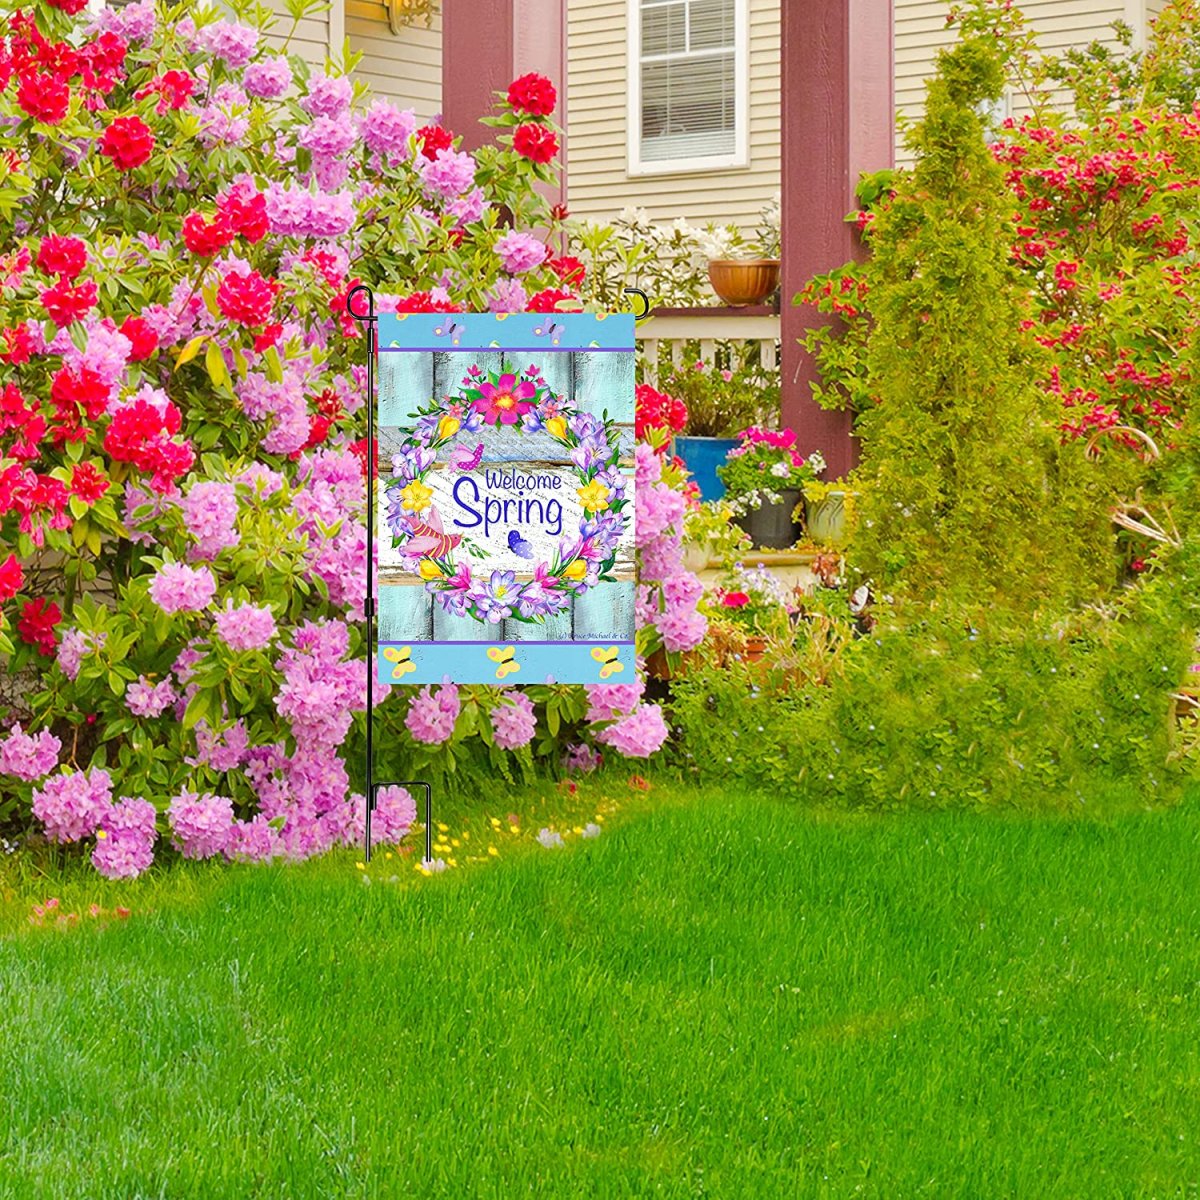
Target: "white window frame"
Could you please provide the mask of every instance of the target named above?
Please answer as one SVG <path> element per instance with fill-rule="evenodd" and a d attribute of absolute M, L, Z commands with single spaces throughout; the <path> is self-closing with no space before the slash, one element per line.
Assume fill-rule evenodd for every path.
<path fill-rule="evenodd" d="M 627 51 L 626 55 L 628 87 L 627 108 L 627 176 L 642 177 L 749 168 L 750 163 L 749 148 L 749 45 L 748 0 L 734 0 L 734 151 L 729 154 L 671 159 L 641 160 L 641 103 L 642 89 L 641 66 L 641 0 L 627 0 Z"/>

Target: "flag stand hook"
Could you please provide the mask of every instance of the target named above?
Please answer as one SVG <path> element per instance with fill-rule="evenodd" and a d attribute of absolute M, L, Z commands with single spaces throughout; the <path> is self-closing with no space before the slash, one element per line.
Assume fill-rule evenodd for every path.
<path fill-rule="evenodd" d="M 366 632 L 367 677 L 366 690 L 365 805 L 364 838 L 364 861 L 369 864 L 371 857 L 371 825 L 378 789 L 389 786 L 422 787 L 425 793 L 425 866 L 432 865 L 432 787 L 426 780 L 376 781 L 374 777 L 373 741 L 374 681 L 377 668 L 375 645 L 376 608 L 374 578 L 374 535 L 376 460 L 375 433 L 375 389 L 374 372 L 377 349 L 377 320 L 372 289 L 364 284 L 357 284 L 347 292 L 347 313 L 365 329 L 367 344 L 367 442 L 366 446 L 367 508 L 366 594 L 364 608 Z M 364 298 L 365 310 L 354 302 L 360 296 Z"/>

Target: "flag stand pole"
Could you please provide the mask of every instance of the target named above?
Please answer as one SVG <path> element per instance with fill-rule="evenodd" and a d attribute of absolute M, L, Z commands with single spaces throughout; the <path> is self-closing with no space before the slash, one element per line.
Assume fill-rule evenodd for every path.
<path fill-rule="evenodd" d="M 369 864 L 371 857 L 371 825 L 378 789 L 390 786 L 421 786 L 425 793 L 425 866 L 432 866 L 432 788 L 428 782 L 419 780 L 399 781 L 376 781 L 374 777 L 373 736 L 374 682 L 377 665 L 375 649 L 376 609 L 374 578 L 374 536 L 376 461 L 375 432 L 375 388 L 374 373 L 377 348 L 377 317 L 375 313 L 373 292 L 367 285 L 357 284 L 347 293 L 347 313 L 364 327 L 367 341 L 367 441 L 366 448 L 367 528 L 365 617 L 367 666 L 366 697 L 365 791 L 364 861 Z M 357 296 L 365 297 L 365 312 L 356 309 L 354 301 Z"/>

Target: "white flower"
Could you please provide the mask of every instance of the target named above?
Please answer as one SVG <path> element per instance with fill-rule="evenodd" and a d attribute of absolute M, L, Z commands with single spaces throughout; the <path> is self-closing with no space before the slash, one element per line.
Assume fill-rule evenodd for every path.
<path fill-rule="evenodd" d="M 564 843 L 562 835 L 548 828 L 542 828 L 537 835 L 537 839 L 541 845 L 547 848 L 562 847 Z"/>
<path fill-rule="evenodd" d="M 593 822 L 589 822 L 583 829 L 581 836 L 585 838 L 594 838 L 600 836 L 602 831 L 600 826 Z"/>
<path fill-rule="evenodd" d="M 826 463 L 822 455 L 819 451 L 813 451 L 806 459 L 807 465 L 817 474 L 822 473 L 826 468 Z"/>
<path fill-rule="evenodd" d="M 778 478 L 786 478 L 790 473 L 790 468 L 788 464 L 780 460 L 770 468 L 770 474 Z"/>

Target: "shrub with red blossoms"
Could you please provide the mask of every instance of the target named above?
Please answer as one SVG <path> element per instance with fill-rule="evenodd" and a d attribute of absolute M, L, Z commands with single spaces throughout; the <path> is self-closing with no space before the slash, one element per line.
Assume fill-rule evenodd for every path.
<path fill-rule="evenodd" d="M 5 672 L 29 683 L 0 723 L 0 807 L 8 833 L 30 826 L 81 850 L 105 876 L 132 877 L 163 852 L 244 860 L 305 857 L 362 838 L 361 760 L 365 698 L 363 635 L 366 546 L 363 448 L 365 367 L 360 326 L 346 312 L 347 293 L 359 278 L 375 287 L 379 311 L 475 311 L 501 295 L 511 310 L 572 307 L 580 265 L 546 250 L 557 224 L 536 184 L 553 181 L 555 88 L 540 76 L 519 80 L 495 117 L 497 143 L 463 154 L 455 132 L 352 89 L 337 67 L 305 77 L 236 11 L 196 33 L 150 0 L 88 14 L 73 0 L 60 3 L 6 19 L 9 84 L 0 94 L 8 169 L 0 263 L 0 654 Z M 563 745 L 606 739 L 641 755 L 666 736 L 652 705 L 609 734 L 610 718 L 590 720 L 583 688 L 548 686 L 509 693 L 490 688 L 378 689 L 380 740 L 415 768 L 501 779 L 561 760 Z M 385 796 L 373 834 L 401 838 L 416 817 L 411 797 L 399 790 Z M 670 571 L 672 526 L 660 522 L 648 548 L 648 581 Z M 660 614 L 669 647 L 679 642 L 680 590 L 672 589 Z"/>

